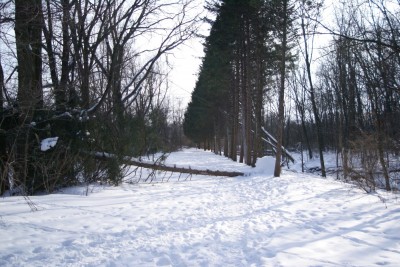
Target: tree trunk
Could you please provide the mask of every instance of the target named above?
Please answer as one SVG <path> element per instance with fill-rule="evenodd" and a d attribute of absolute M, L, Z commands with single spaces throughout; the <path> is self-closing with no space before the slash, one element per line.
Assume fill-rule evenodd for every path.
<path fill-rule="evenodd" d="M 323 151 L 324 149 L 324 144 L 321 123 L 315 98 L 315 90 L 313 84 L 311 72 L 311 65 L 309 56 L 307 38 L 305 29 L 304 18 L 302 18 L 302 21 L 301 26 L 303 35 L 305 55 L 305 59 L 307 75 L 310 89 L 310 96 L 317 129 L 317 137 L 320 159 L 320 161 L 322 177 L 326 177 L 326 173 L 324 159 Z"/>
<path fill-rule="evenodd" d="M 35 167 L 35 152 L 33 148 L 33 144 L 36 140 L 34 136 L 26 125 L 30 124 L 34 117 L 36 112 L 42 109 L 43 103 L 42 74 L 42 57 L 41 53 L 42 45 L 42 31 L 43 27 L 42 4 L 42 0 L 15 0 L 15 35 L 17 52 L 18 74 L 18 90 L 17 95 L 20 114 L 19 119 L 20 127 L 15 142 L 16 146 L 14 168 L 16 181 L 25 187 L 26 193 L 33 192 L 36 183 L 35 179 L 38 175 L 38 171 Z"/>
<path fill-rule="evenodd" d="M 229 142 L 230 144 L 229 137 L 230 139 L 229 134 L 229 129 L 227 126 L 226 133 L 224 139 L 224 143 L 223 147 L 224 151 L 223 153 L 225 157 L 228 157 L 230 151 L 229 148 Z"/>
<path fill-rule="evenodd" d="M 305 121 L 304 114 L 301 114 L 301 121 L 302 129 L 305 139 L 308 151 L 309 157 L 309 159 L 312 159 L 313 157 L 313 155 L 309 139 L 306 126 Z"/>
<path fill-rule="evenodd" d="M 17 53 L 18 69 L 18 103 L 21 110 L 25 116 L 32 117 L 35 109 L 41 109 L 43 102 L 42 79 L 42 59 L 41 55 L 42 43 L 42 27 L 43 23 L 42 10 L 42 0 L 15 0 L 15 33 Z"/>
<path fill-rule="evenodd" d="M 4 74 L 1 62 L 0 60 L 0 196 L 2 195 L 7 188 L 7 177 L 5 174 L 5 165 L 7 161 L 6 140 L 6 134 L 4 129 L 3 131 L 4 125 L 3 126 L 4 121 L 3 106 L 4 99 L 3 101 L 4 82 Z"/>
<path fill-rule="evenodd" d="M 4 100 L 3 93 L 5 90 L 4 78 L 4 74 L 1 61 L 0 62 L 0 114 L 4 113 L 3 112 L 3 110 Z M 0 122 L 0 126 L 1 128 L 1 124 Z"/>
<path fill-rule="evenodd" d="M 258 58 L 257 63 L 257 67 L 256 74 L 257 72 L 256 81 L 256 87 L 255 110 L 255 121 L 254 134 L 253 151 L 253 155 L 252 166 L 256 166 L 257 158 L 262 156 L 262 142 L 261 135 L 262 119 L 263 89 L 263 76 L 262 74 L 263 70 L 261 56 L 260 54 L 256 57 Z"/>
<path fill-rule="evenodd" d="M 247 103 L 248 105 L 247 98 L 248 91 L 247 86 L 247 59 L 245 39 L 245 23 L 242 17 L 240 26 L 241 28 L 240 32 L 241 36 L 240 37 L 241 41 L 240 68 L 240 72 L 241 78 L 240 76 L 241 86 L 240 85 L 241 93 L 241 144 L 242 142 L 241 148 L 240 163 L 247 163 L 247 152 L 250 148 L 246 145 L 248 145 L 247 134 L 247 112 L 248 110 Z"/>
<path fill-rule="evenodd" d="M 232 146 L 231 144 L 232 152 L 231 159 L 236 162 L 238 157 L 237 152 L 239 140 L 238 141 L 239 133 L 239 111 L 240 87 L 239 80 L 240 74 L 239 49 L 237 49 L 235 57 L 234 68 L 233 81 L 234 79 L 233 90 L 233 111 L 232 118 L 233 116 L 232 135 Z"/>
<path fill-rule="evenodd" d="M 244 86 L 245 86 L 244 91 L 246 92 L 244 101 L 246 102 L 245 108 L 245 132 L 246 146 L 247 150 L 245 152 L 245 162 L 248 166 L 252 164 L 252 157 L 251 159 L 252 151 L 252 137 L 251 133 L 252 125 L 252 97 L 251 76 L 250 55 L 250 24 L 249 19 L 246 14 L 246 18 L 244 24 L 244 33 L 245 41 L 244 46 L 245 56 L 244 54 L 245 60 L 245 66 L 244 75 L 245 73 Z"/>
<path fill-rule="evenodd" d="M 288 1 L 284 0 L 282 4 L 283 4 L 283 12 L 282 10 L 283 17 L 282 42 L 281 46 L 282 52 L 281 50 L 280 69 L 280 83 L 278 103 L 278 116 L 277 137 L 276 158 L 274 172 L 274 177 L 280 177 L 281 171 L 282 147 L 284 124 L 284 98 L 285 90 L 286 68 L 286 55 L 288 47 L 287 46 L 288 16 L 287 11 L 288 5 Z"/>
<path fill-rule="evenodd" d="M 56 106 L 60 111 L 64 111 L 67 103 L 68 80 L 71 69 L 69 62 L 70 48 L 70 37 L 68 28 L 70 18 L 69 17 L 69 0 L 62 0 L 62 7 L 63 11 L 62 20 L 62 38 L 63 42 L 62 45 L 61 68 L 61 75 L 60 79 L 59 86 L 56 90 Z M 74 101 L 71 98 L 70 101 Z"/>

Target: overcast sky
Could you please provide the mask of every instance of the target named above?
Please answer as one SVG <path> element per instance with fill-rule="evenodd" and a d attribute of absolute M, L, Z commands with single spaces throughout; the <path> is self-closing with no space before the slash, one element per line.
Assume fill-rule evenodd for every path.
<path fill-rule="evenodd" d="M 191 97 L 191 92 L 193 91 L 197 77 L 197 76 L 203 55 L 203 47 L 200 39 L 197 38 L 189 41 L 186 45 L 182 46 L 175 51 L 174 56 L 169 57 L 173 65 L 173 69 L 171 70 L 169 78 L 170 84 L 169 83 L 170 95 L 173 99 L 176 104 L 180 99 L 182 103 L 182 107 L 186 107 L 190 101 Z"/>
<path fill-rule="evenodd" d="M 195 87 L 195 83 L 197 79 L 197 75 L 204 55 L 203 51 L 202 38 L 194 38 L 175 50 L 174 56 L 169 57 L 169 61 L 173 64 L 173 68 L 170 73 L 169 80 L 170 81 L 169 88 L 169 95 L 173 100 L 176 105 L 180 99 L 181 103 L 181 108 L 185 108 L 191 99 L 191 93 Z M 327 24 L 332 23 L 334 15 L 333 0 L 325 0 L 324 3 L 323 13 L 321 17 Z M 320 48 L 326 46 L 331 39 L 331 36 L 327 35 L 316 36 L 314 48 Z M 212 18 L 212 14 L 208 13 L 204 10 L 205 0 L 192 0 L 198 3 L 199 8 L 198 12 L 201 12 L 203 17 L 205 16 Z M 204 36 L 209 36 L 210 25 L 206 23 L 203 23 L 200 29 L 200 33 Z M 314 59 L 317 60 L 319 56 L 319 52 L 317 50 Z"/>
<path fill-rule="evenodd" d="M 204 55 L 203 50 L 203 40 L 200 38 L 194 38 L 179 47 L 174 51 L 174 55 L 169 57 L 168 60 L 173 64 L 173 68 L 170 73 L 169 80 L 170 81 L 169 88 L 169 94 L 176 104 L 180 99 L 181 103 L 181 108 L 185 108 L 191 99 L 191 93 L 194 89 L 197 78 L 197 75 Z M 211 15 L 206 13 L 204 9 L 205 0 L 192 0 L 197 2 L 198 10 L 202 17 Z M 202 23 L 200 27 L 199 32 L 201 35 L 208 36 L 210 27 L 207 23 Z"/>

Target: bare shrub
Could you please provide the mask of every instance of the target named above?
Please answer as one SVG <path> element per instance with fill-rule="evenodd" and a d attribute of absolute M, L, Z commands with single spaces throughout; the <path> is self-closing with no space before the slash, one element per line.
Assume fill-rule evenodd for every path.
<path fill-rule="evenodd" d="M 356 140 L 350 142 L 349 156 L 349 160 L 346 171 L 351 180 L 364 190 L 369 193 L 375 191 L 377 186 L 377 179 L 378 171 L 380 168 L 378 150 L 377 144 L 376 137 L 373 135 L 362 133 L 360 137 Z"/>

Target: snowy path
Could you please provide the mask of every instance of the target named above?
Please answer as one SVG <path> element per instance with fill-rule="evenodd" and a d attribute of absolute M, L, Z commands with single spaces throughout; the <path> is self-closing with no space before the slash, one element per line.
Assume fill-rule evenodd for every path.
<path fill-rule="evenodd" d="M 243 171 L 250 174 L 245 177 L 233 178 L 193 177 L 192 181 L 176 181 L 165 183 L 130 185 L 126 183 L 120 187 L 108 187 L 93 193 L 87 197 L 79 194 L 59 194 L 31 197 L 41 210 L 31 213 L 22 197 L 9 197 L 0 199 L 0 266 L 400 266 L 400 205 L 394 199 L 385 205 L 375 196 L 365 194 L 344 184 L 307 175 L 287 172 L 280 178 L 271 178 L 271 170 L 261 171 L 237 164 L 208 152 L 191 149 L 171 155 L 168 162 L 205 168 Z"/>

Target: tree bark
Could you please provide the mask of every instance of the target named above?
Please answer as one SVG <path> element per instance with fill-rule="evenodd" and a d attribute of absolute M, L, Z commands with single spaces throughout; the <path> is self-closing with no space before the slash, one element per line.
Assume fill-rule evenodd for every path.
<path fill-rule="evenodd" d="M 280 66 L 280 83 L 278 103 L 278 122 L 277 137 L 276 158 L 274 172 L 274 177 L 280 177 L 281 170 L 282 147 L 284 124 L 284 103 L 285 85 L 286 73 L 286 69 L 287 37 L 288 16 L 287 12 L 288 6 L 288 1 L 286 0 L 282 2 L 283 6 L 283 11 L 282 9 L 283 20 L 282 37 Z"/>
<path fill-rule="evenodd" d="M 6 189 L 6 176 L 4 172 L 5 168 L 5 164 L 7 160 L 6 143 L 6 133 L 3 129 L 4 114 L 3 113 L 3 102 L 4 78 L 4 74 L 1 62 L 0 63 L 0 194 L 1 196 Z"/>
<path fill-rule="evenodd" d="M 23 126 L 31 123 L 39 110 L 41 110 L 43 106 L 42 69 L 42 57 L 41 53 L 42 47 L 42 33 L 43 25 L 42 4 L 42 0 L 15 0 L 15 35 L 17 55 L 18 71 L 18 92 L 17 92 L 19 111 L 19 121 L 20 127 L 15 140 L 16 145 L 14 166 L 16 182 L 25 187 L 26 193 L 32 193 L 38 179 L 34 179 L 40 175 L 34 165 L 35 157 L 33 144 L 36 139 L 29 128 Z"/>
<path fill-rule="evenodd" d="M 34 109 L 40 109 L 43 104 L 42 77 L 42 59 L 41 55 L 42 43 L 42 27 L 43 23 L 42 10 L 42 0 L 15 0 L 15 33 L 17 53 L 18 69 L 18 104 L 24 114 L 32 116 Z"/>
<path fill-rule="evenodd" d="M 1 113 L 2 115 L 4 102 L 3 91 L 5 91 L 4 76 L 4 74 L 1 61 L 0 62 L 0 115 Z M 1 127 L 1 122 L 0 125 Z"/>
<path fill-rule="evenodd" d="M 69 0 L 62 0 L 62 7 L 63 11 L 62 20 L 62 45 L 61 68 L 61 75 L 60 79 L 59 86 L 56 90 L 56 106 L 59 110 L 63 111 L 65 109 L 67 100 L 68 83 L 69 75 L 71 71 L 71 67 L 69 63 L 70 49 L 70 45 L 69 24 L 69 19 L 70 21 L 69 15 L 70 5 Z"/>

